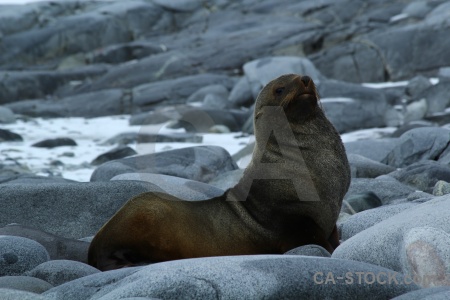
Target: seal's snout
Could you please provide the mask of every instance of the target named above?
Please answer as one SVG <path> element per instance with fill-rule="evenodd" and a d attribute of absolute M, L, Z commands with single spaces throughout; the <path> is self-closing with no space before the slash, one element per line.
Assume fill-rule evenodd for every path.
<path fill-rule="evenodd" d="M 312 79 L 308 76 L 302 76 L 301 79 L 300 79 L 303 84 L 306 89 L 312 80 Z"/>

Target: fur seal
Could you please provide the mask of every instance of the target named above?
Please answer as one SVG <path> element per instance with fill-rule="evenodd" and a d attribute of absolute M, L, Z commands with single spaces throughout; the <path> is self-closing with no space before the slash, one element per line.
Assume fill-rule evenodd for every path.
<path fill-rule="evenodd" d="M 101 270 L 109 270 L 128 266 L 187 258 L 230 255 L 265 254 L 281 254 L 301 245 L 317 244 L 332 252 L 339 244 L 336 222 L 344 196 L 348 189 L 350 181 L 350 170 L 343 144 L 337 131 L 325 116 L 319 104 L 319 97 L 313 80 L 307 76 L 288 74 L 271 81 L 260 92 L 255 105 L 254 124 L 256 141 L 252 159 L 238 184 L 218 197 L 203 201 L 184 201 L 168 194 L 151 192 L 141 194 L 131 199 L 101 228 L 92 241 L 88 255 L 88 263 Z"/>

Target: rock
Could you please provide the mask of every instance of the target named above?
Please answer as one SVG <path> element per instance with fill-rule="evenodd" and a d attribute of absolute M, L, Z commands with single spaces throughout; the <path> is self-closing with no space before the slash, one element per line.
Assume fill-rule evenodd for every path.
<path fill-rule="evenodd" d="M 285 74 L 293 73 L 294 74 L 307 75 L 312 78 L 315 83 L 318 84 L 323 77 L 311 62 L 311 61 L 305 58 L 297 57 L 282 56 L 280 57 L 267 57 L 251 61 L 244 64 L 243 69 L 246 77 L 251 87 L 253 98 L 256 98 L 263 86 L 264 86 L 273 79 Z"/>
<path fill-rule="evenodd" d="M 109 161 L 115 160 L 123 158 L 130 156 L 136 155 L 137 153 L 135 150 L 128 146 L 119 146 L 98 156 L 91 162 L 91 165 L 97 166 Z"/>
<path fill-rule="evenodd" d="M 31 184 L 52 183 L 71 183 L 75 182 L 75 181 L 55 176 L 37 176 L 32 174 L 26 173 L 19 173 L 21 174 L 16 174 L 8 176 L 1 176 L 0 179 L 0 183 L 1 185 L 6 184 Z"/>
<path fill-rule="evenodd" d="M 413 187 L 419 190 L 431 193 L 435 185 L 439 180 L 450 181 L 450 167 L 435 161 L 427 160 L 414 163 L 402 169 L 393 172 L 388 175 L 391 176 L 403 183 Z"/>
<path fill-rule="evenodd" d="M 38 265 L 49 260 L 49 254 L 43 246 L 36 242 L 27 238 L 11 236 L 0 236 L 0 276 L 10 276 L 21 275 L 25 272 L 32 269 Z"/>
<path fill-rule="evenodd" d="M 439 73 L 437 74 L 441 77 L 448 78 L 450 78 L 450 67 L 443 67 L 439 69 Z"/>
<path fill-rule="evenodd" d="M 402 255 L 401 259 L 403 263 L 403 267 L 408 270 L 408 274 L 412 274 L 418 278 L 418 284 L 423 287 L 446 286 L 450 286 L 450 278 L 448 278 L 448 271 L 450 268 L 450 235 L 446 232 L 440 229 L 426 226 L 409 229 L 404 236 L 403 246 L 406 251 Z"/>
<path fill-rule="evenodd" d="M 438 84 L 430 86 L 429 88 L 421 92 L 417 97 L 417 99 L 425 99 L 428 107 L 427 112 L 427 116 L 431 116 L 434 114 L 443 112 L 450 104 L 450 99 L 448 96 L 450 92 L 450 80 L 441 80 Z"/>
<path fill-rule="evenodd" d="M 202 4 L 197 1 L 193 0 L 154 0 L 154 4 L 155 3 L 168 10 L 179 12 L 190 12 L 195 11 L 195 10 L 200 8 Z"/>
<path fill-rule="evenodd" d="M 356 178 L 352 178 L 352 180 L 348 191 L 344 199 L 345 201 L 354 195 L 368 192 L 372 192 L 379 197 L 383 204 L 384 205 L 388 204 L 395 200 L 405 198 L 411 193 L 415 190 L 401 183 L 393 178 L 389 179 L 375 178 L 377 179 Z"/>
<path fill-rule="evenodd" d="M 306 245 L 302 246 L 292 249 L 285 253 L 283 254 L 286 255 L 299 255 L 308 256 L 327 257 L 331 257 L 331 254 L 324 248 L 318 245 L 314 245 L 312 244 L 310 245 Z"/>
<path fill-rule="evenodd" d="M 417 96 L 424 92 L 424 91 L 432 86 L 432 85 L 428 78 L 425 77 L 421 75 L 418 75 L 411 79 L 408 83 L 405 89 L 405 94 L 410 97 L 412 98 L 416 98 L 417 100 Z"/>
<path fill-rule="evenodd" d="M 223 190 L 226 190 L 232 187 L 233 187 L 239 182 L 243 175 L 244 169 L 237 169 L 232 171 L 224 172 L 207 183 Z"/>
<path fill-rule="evenodd" d="M 344 145 L 346 149 L 347 154 L 357 154 L 378 162 L 382 162 L 396 145 L 398 143 L 398 139 L 392 138 L 381 138 L 383 139 L 369 140 L 360 140 L 349 142 L 345 142 Z"/>
<path fill-rule="evenodd" d="M 318 86 L 318 90 L 322 99 L 321 102 L 327 116 L 340 133 L 361 128 L 382 127 L 386 125 L 384 117 L 388 108 L 386 96 L 384 92 L 379 90 L 341 81 L 333 80 L 324 80 Z"/>
<path fill-rule="evenodd" d="M 434 196 L 442 196 L 450 193 L 450 183 L 446 182 L 442 180 L 438 180 L 440 181 L 437 181 L 433 189 L 433 192 L 432 192 Z"/>
<path fill-rule="evenodd" d="M 97 66 L 90 66 L 73 70 L 61 71 L 57 72 L 53 71 L 0 71 L 1 84 L 0 87 L 0 104 L 7 103 L 5 107 L 9 108 L 15 113 L 21 113 L 14 109 L 15 101 L 19 100 L 36 99 L 42 99 L 48 95 L 55 93 L 60 89 L 71 82 L 77 81 L 81 81 L 88 78 L 98 76 L 105 73 L 107 71 L 107 67 L 95 65 Z M 0 61 L 5 57 L 1 56 Z"/>
<path fill-rule="evenodd" d="M 426 160 L 437 160 L 441 154 L 447 147 L 450 141 L 450 131 L 446 129 L 433 127 L 422 127 L 413 129 L 406 132 L 400 137 L 397 144 L 383 161 L 386 164 L 396 167 L 404 167 L 416 162 Z"/>
<path fill-rule="evenodd" d="M 391 166 L 386 165 L 370 159 L 365 157 L 361 155 L 349 153 L 348 156 L 349 163 L 351 168 L 352 176 L 358 178 L 373 178 L 392 172 L 396 169 Z"/>
<path fill-rule="evenodd" d="M 385 126 L 384 116 L 387 109 L 387 105 L 381 101 L 365 103 L 359 100 L 348 98 L 322 98 L 321 101 L 325 114 L 339 132 L 342 133 L 358 129 Z"/>
<path fill-rule="evenodd" d="M 450 295 L 450 287 L 433 287 L 431 288 L 423 288 L 415 291 L 409 292 L 397 297 L 396 297 L 391 300 L 443 300 L 447 299 Z"/>
<path fill-rule="evenodd" d="M 223 108 L 227 107 L 227 101 L 229 94 L 228 90 L 225 86 L 216 84 L 217 85 L 211 85 L 203 87 L 198 90 L 188 97 L 186 103 L 199 102 L 203 102 L 204 107 L 219 108 Z M 211 106 L 212 102 L 218 104 L 216 105 Z"/>
<path fill-rule="evenodd" d="M 146 41 L 134 41 L 128 43 L 116 44 L 94 50 L 94 51 L 84 55 L 84 59 L 91 64 L 107 63 L 112 64 L 116 64 L 120 63 L 144 58 L 145 57 L 164 52 L 163 47 L 160 45 Z"/>
<path fill-rule="evenodd" d="M 239 132 L 249 115 L 247 111 L 223 109 L 197 108 L 193 108 L 181 113 L 180 118 L 174 127 L 175 128 L 185 128 L 187 132 L 209 132 L 210 128 L 216 125 L 223 125 L 229 128 L 233 132 Z"/>
<path fill-rule="evenodd" d="M 432 3 L 430 3 L 430 1 L 417 0 L 419 1 L 414 1 L 411 3 L 407 4 L 405 8 L 403 9 L 402 13 L 406 14 L 411 17 L 422 19 L 433 9 Z"/>
<path fill-rule="evenodd" d="M 358 233 L 379 223 L 400 213 L 419 204 L 416 203 L 411 203 L 408 202 L 404 203 L 394 204 L 382 206 L 374 209 L 366 210 L 353 215 L 349 217 L 338 226 L 339 231 L 341 240 L 343 241 L 347 240 Z"/>
<path fill-rule="evenodd" d="M 406 26 L 397 26 L 387 27 L 382 30 L 374 30 L 373 32 L 361 35 L 349 41 L 321 51 L 309 57 L 317 68 L 326 76 L 330 78 L 343 78 L 347 81 L 354 82 L 373 82 L 396 81 L 415 76 L 423 70 L 429 72 L 436 71 L 442 66 L 447 66 L 450 54 L 442 55 L 440 48 L 449 46 L 438 42 L 446 33 L 450 25 L 445 21 L 447 16 L 443 14 L 441 18 L 427 16 L 426 21 Z M 404 48 L 406 43 L 416 51 L 412 52 Z"/>
<path fill-rule="evenodd" d="M 29 184 L 5 184 L 0 187 L 0 202 L 2 206 L 0 213 L 0 227 L 12 223 L 17 223 L 66 238 L 80 238 L 95 234 L 104 223 L 129 199 L 138 194 L 149 191 L 162 191 L 156 186 L 146 182 L 117 181 L 113 182 L 79 183 L 51 183 Z"/>
<path fill-rule="evenodd" d="M 96 274 L 70 282 L 47 291 L 43 295 L 52 299 L 88 299 L 93 295 L 110 299 L 133 297 L 149 297 L 169 299 L 193 298 L 200 299 L 216 298 L 218 294 L 225 299 L 259 299 L 271 297 L 278 299 L 293 299 L 306 298 L 323 299 L 332 298 L 338 295 L 346 299 L 358 299 L 370 297 L 375 294 L 380 298 L 391 298 L 419 288 L 414 284 L 402 284 L 404 277 L 400 274 L 394 274 L 400 284 L 385 284 L 377 282 L 368 277 L 368 284 L 361 279 L 361 284 L 348 284 L 337 277 L 345 278 L 346 273 L 350 280 L 355 283 L 358 279 L 353 270 L 383 274 L 381 282 L 388 282 L 387 274 L 394 271 L 376 266 L 352 261 L 326 258 L 291 255 L 253 255 L 245 256 L 217 257 L 181 260 L 150 265 L 142 268 L 125 269 Z M 330 281 L 326 281 L 328 275 Z"/>
<path fill-rule="evenodd" d="M 331 78 L 343 78 L 345 81 L 358 83 L 363 82 L 381 82 L 390 80 L 385 76 L 387 75 L 383 65 L 383 58 L 379 52 L 370 45 L 357 41 L 349 41 L 311 55 L 310 58 L 313 63 L 320 71 L 325 76 Z"/>
<path fill-rule="evenodd" d="M 247 77 L 244 76 L 236 83 L 230 92 L 228 99 L 229 103 L 230 103 L 229 106 L 233 108 L 239 108 L 243 106 L 247 107 L 254 103 L 255 100 L 254 100 L 250 84 L 247 78 Z"/>
<path fill-rule="evenodd" d="M 134 109 L 131 92 L 127 90 L 112 89 L 88 93 L 84 93 L 72 96 L 68 96 L 61 99 L 41 100 L 27 100 L 9 104 L 7 105 L 16 113 L 34 117 L 84 117 L 88 118 L 93 117 L 127 114 L 131 113 Z"/>
<path fill-rule="evenodd" d="M 115 136 L 109 139 L 102 143 L 102 145 L 112 145 L 116 144 L 120 145 L 124 145 L 136 143 L 138 144 L 143 143 L 167 143 L 178 142 L 201 143 L 203 139 L 202 136 L 191 133 L 171 133 L 165 134 L 151 131 L 143 128 L 138 132 L 134 132 L 122 133 Z"/>
<path fill-rule="evenodd" d="M 49 148 L 53 148 L 63 146 L 77 146 L 77 144 L 73 139 L 69 138 L 58 138 L 54 139 L 49 139 L 38 142 L 32 145 L 32 147 Z"/>
<path fill-rule="evenodd" d="M 428 110 L 428 106 L 427 102 L 423 97 L 421 100 L 415 101 L 411 103 L 406 106 L 406 111 L 404 115 L 404 123 L 408 124 L 409 123 L 415 121 L 422 120 L 425 116 L 426 115 Z"/>
<path fill-rule="evenodd" d="M 11 131 L 3 129 L 0 129 L 0 142 L 20 141 L 24 141 L 23 140 L 22 136 Z"/>
<path fill-rule="evenodd" d="M 445 195 L 415 206 L 377 224 L 355 235 L 340 245 L 332 254 L 332 258 L 347 259 L 376 264 L 400 272 L 413 278 L 418 274 L 420 286 L 427 286 L 425 275 L 434 276 L 432 282 L 435 286 L 443 283 L 442 271 L 444 267 L 448 275 L 449 257 L 447 253 L 449 242 L 448 233 L 450 232 L 448 211 L 450 207 L 449 195 Z"/>
<path fill-rule="evenodd" d="M 372 192 L 366 192 L 368 193 L 356 194 L 352 195 L 346 198 L 343 202 L 342 206 L 341 211 L 346 213 L 353 214 L 377 207 L 382 206 L 382 203 L 378 196 Z"/>
<path fill-rule="evenodd" d="M 29 292 L 33 293 L 40 294 L 54 287 L 54 286 L 44 280 L 27 276 L 2 276 L 0 279 L 0 294 L 2 289 L 9 289 Z M 4 295 L 2 293 L 2 298 Z"/>
<path fill-rule="evenodd" d="M 431 127 L 432 125 L 425 123 L 421 122 L 419 123 L 413 122 L 415 123 L 411 123 L 400 126 L 397 130 L 392 133 L 391 136 L 393 138 L 397 138 L 399 137 L 406 132 L 412 129 L 416 128 L 427 127 Z"/>
<path fill-rule="evenodd" d="M 16 118 L 14 114 L 10 108 L 0 106 L 0 124 L 10 124 L 15 122 L 16 120 Z"/>
<path fill-rule="evenodd" d="M 206 86 L 215 85 L 221 85 L 227 88 L 231 88 L 234 83 L 234 80 L 227 76 L 214 74 L 200 74 L 190 76 L 182 77 L 170 80 L 162 80 L 155 82 L 148 83 L 136 86 L 132 90 L 132 102 L 134 106 L 148 108 L 162 102 L 166 105 L 180 104 L 184 104 L 193 93 Z"/>
<path fill-rule="evenodd" d="M 53 260 L 51 261 L 45 262 L 37 266 L 33 269 L 25 273 L 29 276 L 44 280 L 54 286 L 58 286 L 67 282 L 90 275 L 95 274 L 100 272 L 99 270 L 86 264 L 79 262 L 68 260 Z"/>
<path fill-rule="evenodd" d="M 35 293 L 28 292 L 12 289 L 8 289 L 0 288 L 0 295 L 1 293 L 3 299 L 6 300 L 47 300 L 49 299 L 45 297 Z"/>
<path fill-rule="evenodd" d="M 87 255 L 89 243 L 73 239 L 69 239 L 54 235 L 44 231 L 25 226 L 18 224 L 10 224 L 0 229 L 0 235 L 16 236 L 30 239 L 35 241 L 44 246 L 49 254 L 51 260 L 58 260 L 62 259 L 73 260 L 87 263 Z"/>
<path fill-rule="evenodd" d="M 63 18 L 59 18 L 43 26 L 36 27 L 26 31 L 2 37 L 3 53 L 0 63 L 16 65 L 28 62 L 40 63 L 63 56 L 90 51 L 112 44 L 126 42 L 143 36 L 149 30 L 157 30 L 163 33 L 169 24 L 165 20 L 169 19 L 169 13 L 155 4 L 143 1 L 129 1 L 125 2 L 115 2 L 102 5 L 89 5 L 75 6 L 74 10 L 78 8 L 77 12 Z M 39 46 L 40 51 L 25 51 L 31 48 Z M 57 36 L 61 38 L 53 38 Z"/>
<path fill-rule="evenodd" d="M 209 132 L 211 133 L 222 134 L 227 133 L 231 133 L 231 131 L 227 126 L 223 125 L 215 125 L 211 127 L 210 126 Z"/>
<path fill-rule="evenodd" d="M 126 173 L 115 176 L 110 181 L 119 180 L 133 180 L 149 182 L 159 187 L 164 192 L 182 199 L 189 200 L 203 200 L 210 199 L 214 197 L 221 196 L 225 191 L 205 183 L 172 176 L 159 174 L 141 173 Z"/>
<path fill-rule="evenodd" d="M 217 146 L 198 146 L 172 150 L 167 151 L 136 156 L 136 157 L 122 159 L 106 163 L 98 167 L 93 173 L 91 177 L 91 181 L 108 181 L 116 175 L 127 173 L 151 173 L 168 175 L 185 178 L 202 182 L 207 182 L 224 172 L 238 168 L 226 150 Z"/>

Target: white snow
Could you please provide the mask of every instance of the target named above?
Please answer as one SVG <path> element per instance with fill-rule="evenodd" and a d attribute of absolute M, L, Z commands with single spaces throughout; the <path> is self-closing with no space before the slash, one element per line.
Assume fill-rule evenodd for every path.
<path fill-rule="evenodd" d="M 128 126 L 129 116 L 113 116 L 88 119 L 82 118 L 64 118 L 48 119 L 38 118 L 27 121 L 19 120 L 13 124 L 2 124 L 0 128 L 12 131 L 23 136 L 24 142 L 0 142 L 0 154 L 4 163 L 11 164 L 15 161 L 20 164 L 27 167 L 34 173 L 45 176 L 50 174 L 50 170 L 55 173 L 55 167 L 50 166 L 51 161 L 60 160 L 64 165 L 56 169 L 64 178 L 87 182 L 95 168 L 89 163 L 99 155 L 116 147 L 118 145 L 101 145 L 104 141 L 120 133 L 133 132 L 158 133 L 168 133 L 183 132 L 183 129 L 169 129 L 166 124 L 150 126 Z M 250 138 L 249 136 L 241 136 L 241 133 L 229 133 L 227 134 L 203 134 L 203 144 L 222 146 L 232 154 L 238 151 L 247 144 Z M 130 144 L 129 146 L 141 154 L 151 153 L 160 151 L 201 145 L 199 143 L 150 143 L 146 144 Z M 69 137 L 76 141 L 77 146 L 69 146 L 57 147 L 53 149 L 30 147 L 35 143 L 45 139 L 53 139 L 59 137 Z M 67 156 L 67 153 L 73 153 L 73 157 Z"/>

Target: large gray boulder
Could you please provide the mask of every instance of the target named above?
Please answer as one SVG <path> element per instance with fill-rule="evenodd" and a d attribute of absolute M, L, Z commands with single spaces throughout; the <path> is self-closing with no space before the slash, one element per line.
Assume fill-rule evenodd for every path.
<path fill-rule="evenodd" d="M 73 281 L 52 289 L 42 294 L 51 299 L 77 300 L 92 299 L 121 299 L 129 297 L 152 297 L 166 299 L 184 299 L 188 298 L 203 299 L 221 298 L 226 299 L 261 299 L 265 298 L 282 299 L 329 299 L 337 297 L 343 299 L 358 299 L 370 297 L 374 295 L 381 299 L 391 298 L 418 289 L 415 284 L 403 284 L 403 276 L 387 269 L 372 265 L 352 261 L 319 257 L 312 257 L 293 255 L 257 255 L 251 256 L 217 257 L 181 260 L 150 265 L 142 268 L 126 269 L 96 274 Z M 359 281 L 355 271 L 370 274 L 381 274 L 379 282 L 373 277 L 369 276 Z M 393 274 L 400 284 L 386 284 L 389 272 Z"/>
<path fill-rule="evenodd" d="M 184 178 L 203 182 L 207 182 L 224 172 L 236 169 L 238 168 L 227 151 L 221 147 L 215 146 L 200 146 L 196 147 L 190 147 L 154 153 L 127 158 L 105 163 L 97 168 L 91 176 L 91 181 L 108 181 L 115 176 L 126 173 L 146 173 L 161 174 Z"/>
<path fill-rule="evenodd" d="M 38 265 L 49 260 L 49 254 L 43 246 L 36 242 L 27 238 L 11 236 L 0 236 L 0 276 L 10 276 L 21 275 L 25 272 L 32 269 Z"/>
<path fill-rule="evenodd" d="M 412 278 L 416 277 L 418 284 L 424 287 L 448 285 L 448 275 L 450 268 L 450 217 L 448 213 L 450 206 L 450 195 L 445 195 L 408 209 L 369 228 L 353 236 L 340 245 L 332 254 L 333 258 L 347 259 L 375 264 L 406 274 Z"/>
<path fill-rule="evenodd" d="M 99 229 L 127 200 L 141 193 L 149 191 L 162 191 L 158 187 L 150 183 L 129 181 L 116 182 L 76 183 L 52 183 L 30 184 L 2 184 L 0 191 L 0 201 L 2 208 L 0 212 L 0 226 L 12 223 L 17 223 L 37 229 L 66 238 L 81 238 L 95 234 Z"/>

